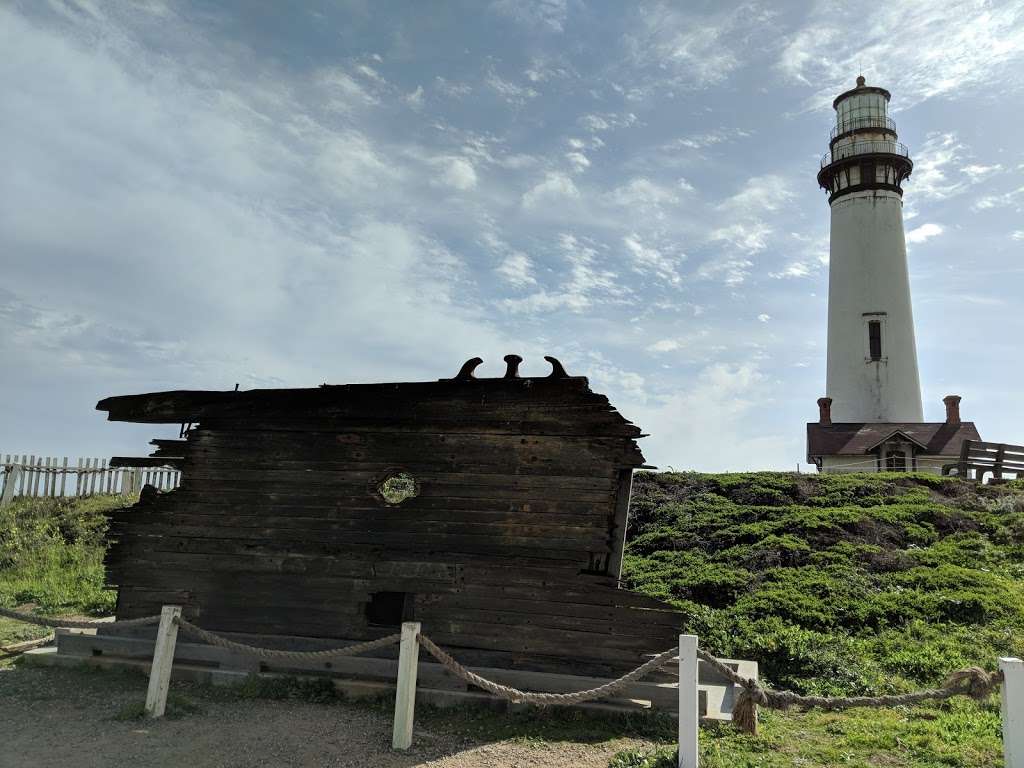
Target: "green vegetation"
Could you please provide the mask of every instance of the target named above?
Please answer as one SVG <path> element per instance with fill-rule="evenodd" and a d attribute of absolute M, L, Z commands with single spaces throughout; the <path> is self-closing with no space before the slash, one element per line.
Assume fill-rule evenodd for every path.
<path fill-rule="evenodd" d="M 644 473 L 636 477 L 624 577 L 627 587 L 670 601 L 685 614 L 684 628 L 699 635 L 703 646 L 720 655 L 758 660 L 768 685 L 824 695 L 902 692 L 941 683 L 948 672 L 974 663 L 992 670 L 997 657 L 1024 653 L 1024 481 L 991 487 L 920 474 L 844 475 Z M 980 703 L 962 699 L 910 709 L 855 710 L 843 713 L 763 711 L 761 735 L 752 738 L 726 726 L 701 729 L 702 757 L 707 768 L 867 766 L 894 768 L 989 768 L 1002 764 L 998 701 Z M 103 588 L 104 512 L 127 502 L 115 496 L 80 500 L 21 500 L 0 511 L 0 606 L 29 605 L 45 613 L 100 615 L 113 609 L 114 593 Z M 502 714 L 470 709 L 436 711 L 420 706 L 416 717 L 426 728 L 445 728 L 474 740 L 515 739 L 529 743 L 600 742 L 630 736 L 665 745 L 654 752 L 627 750 L 612 760 L 613 768 L 664 768 L 674 764 L 673 727 L 663 722 L 534 710 Z M 229 698 L 273 698 L 330 703 L 338 698 L 328 681 L 253 678 L 235 689 L 199 689 L 176 683 L 170 707 L 181 716 L 202 711 L 201 702 Z M 46 630 L 0 619 L 0 645 L 44 634 Z M 140 710 L 134 704 L 115 716 L 133 718 Z"/>
<path fill-rule="evenodd" d="M 106 511 L 131 502 L 119 496 L 98 496 L 84 499 L 64 498 L 15 499 L 13 503 L 0 509 L 0 605 L 7 607 L 31 606 L 40 613 L 52 615 L 110 615 L 117 595 L 111 590 L 104 589 L 103 555 L 105 550 L 104 537 L 107 525 Z M 48 629 L 0 618 L 0 646 L 45 635 Z"/>
<path fill-rule="evenodd" d="M 947 673 L 974 663 L 992 670 L 998 657 L 1024 654 L 1024 482 L 982 487 L 955 479 L 903 474 L 845 475 L 645 473 L 636 477 L 624 578 L 628 587 L 667 600 L 686 614 L 685 629 L 699 635 L 703 645 L 719 655 L 757 660 L 767 684 L 804 693 L 846 695 L 901 692 L 942 683 Z M 703 731 L 707 765 L 752 766 L 800 765 L 991 766 L 1000 763 L 998 704 L 958 701 L 906 711 L 864 710 L 845 713 L 765 714 L 763 733 L 757 740 L 728 731 Z M 669 765 L 669 749 L 662 755 L 621 754 L 613 764 L 617 768 Z"/>

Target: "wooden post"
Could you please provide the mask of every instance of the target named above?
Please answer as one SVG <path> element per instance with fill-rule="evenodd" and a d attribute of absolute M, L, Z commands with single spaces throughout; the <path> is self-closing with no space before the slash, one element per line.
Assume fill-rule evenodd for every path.
<path fill-rule="evenodd" d="M 23 496 L 34 496 L 33 489 L 33 485 L 36 475 L 33 469 L 35 465 L 36 456 L 30 455 L 26 470 L 26 476 L 23 482 Z"/>
<path fill-rule="evenodd" d="M 5 477 L 5 482 L 2 497 L 0 497 L 0 507 L 10 504 L 13 498 L 17 482 L 19 481 L 22 471 L 22 466 L 11 466 Z"/>
<path fill-rule="evenodd" d="M 699 720 L 697 636 L 689 635 L 679 635 L 679 704 L 678 723 L 679 755 L 678 768 L 699 768 L 698 742 Z"/>
<path fill-rule="evenodd" d="M 421 625 L 417 622 L 404 622 L 401 629 L 401 640 L 395 704 L 392 747 L 396 750 L 406 750 L 411 746 L 414 721 L 415 699 L 418 665 L 419 645 L 416 638 L 420 631 Z"/>
<path fill-rule="evenodd" d="M 164 605 L 162 609 L 160 622 L 157 632 L 144 712 L 150 717 L 157 718 L 164 716 L 178 629 L 176 620 L 181 614 L 181 606 Z"/>
<path fill-rule="evenodd" d="M 1002 721 L 1002 735 L 1004 747 L 1004 768 L 1024 768 L 1024 661 L 1017 658 L 999 658 L 999 667 L 1004 676 L 1001 693 Z"/>
<path fill-rule="evenodd" d="M 65 494 L 66 483 L 66 479 L 68 471 L 68 457 L 63 457 L 63 462 L 60 485 L 60 495 L 62 498 Z"/>

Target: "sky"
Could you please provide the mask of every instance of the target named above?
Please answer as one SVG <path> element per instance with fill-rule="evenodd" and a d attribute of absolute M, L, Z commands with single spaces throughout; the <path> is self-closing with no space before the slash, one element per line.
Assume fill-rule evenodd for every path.
<path fill-rule="evenodd" d="M 477 376 L 500 376 L 508 353 L 521 354 L 524 375 L 546 375 L 545 355 L 556 356 L 650 435 L 640 442 L 648 461 L 662 468 L 709 470 L 806 469 L 805 423 L 817 419 L 816 399 L 824 394 L 829 209 L 815 178 L 834 115 L 830 102 L 860 74 L 892 92 L 891 114 L 916 166 L 904 188 L 905 220 L 926 420 L 943 420 L 943 395 L 962 394 L 962 411 L 988 441 L 1024 443 L 1024 312 L 1024 142 L 1024 1 L 679 3 L 555 0 L 396 2 L 137 2 L 0 2 L 0 329 L 0 452 L 79 456 L 146 455 L 150 437 L 177 435 L 177 427 L 107 423 L 94 404 L 105 396 L 171 389 L 223 389 L 445 379 L 473 355 L 485 358 Z"/>

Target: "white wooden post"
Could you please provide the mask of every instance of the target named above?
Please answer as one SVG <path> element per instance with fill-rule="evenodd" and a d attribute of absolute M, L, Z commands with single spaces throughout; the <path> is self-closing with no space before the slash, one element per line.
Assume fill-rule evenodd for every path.
<path fill-rule="evenodd" d="M 145 707 L 146 714 L 154 719 L 164 716 L 178 629 L 176 620 L 181 614 L 181 606 L 164 605 L 162 609 L 160 621 L 157 632 L 153 659 L 151 667 Z"/>
<path fill-rule="evenodd" d="M 416 639 L 420 632 L 421 625 L 417 622 L 407 622 L 402 624 L 394 718 L 392 747 L 396 750 L 407 750 L 411 746 L 413 732 L 419 645 Z"/>
<path fill-rule="evenodd" d="M 689 635 L 679 635 L 679 702 L 678 723 L 679 755 L 678 768 L 699 768 L 698 741 L 699 719 L 697 636 Z"/>
<path fill-rule="evenodd" d="M 1002 719 L 1002 735 L 1004 747 L 1004 768 L 1024 768 L 1024 661 L 1016 658 L 999 658 L 999 667 L 1004 676 L 1001 693 Z"/>

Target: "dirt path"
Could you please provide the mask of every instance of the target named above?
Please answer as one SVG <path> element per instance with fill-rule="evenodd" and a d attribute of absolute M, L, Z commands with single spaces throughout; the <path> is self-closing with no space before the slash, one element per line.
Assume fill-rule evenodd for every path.
<path fill-rule="evenodd" d="M 356 766 L 458 768 L 605 768 L 612 753 L 642 743 L 624 739 L 596 744 L 530 742 L 526 740 L 488 742 L 418 727 L 412 751 L 400 754 L 390 751 L 391 723 L 386 713 L 356 705 L 320 705 L 297 701 L 242 700 L 225 702 L 200 699 L 198 712 L 159 721 L 119 719 L 119 714 L 136 706 L 145 698 L 145 680 L 136 676 L 81 670 L 16 668 L 0 670 L 0 768 L 13 768 L 31 765 L 65 765 L 77 768 L 107 768 L 111 766 L 209 768 Z"/>

